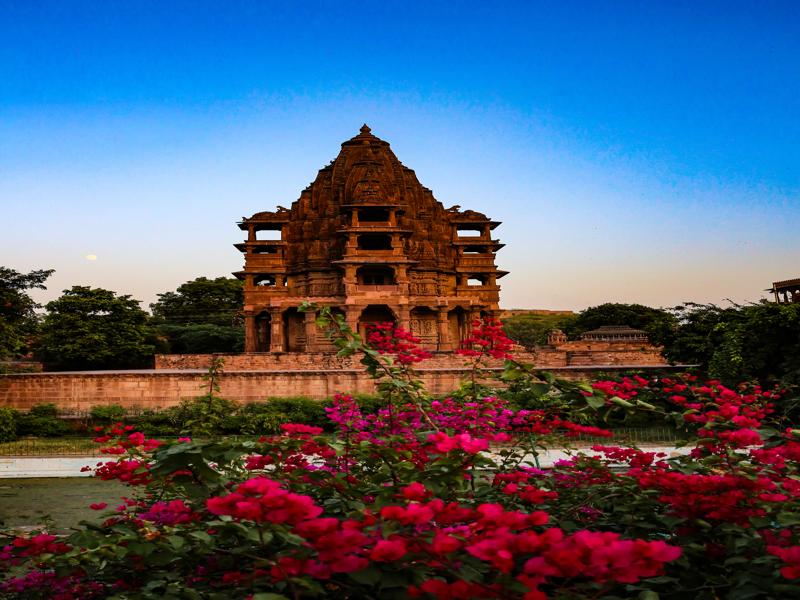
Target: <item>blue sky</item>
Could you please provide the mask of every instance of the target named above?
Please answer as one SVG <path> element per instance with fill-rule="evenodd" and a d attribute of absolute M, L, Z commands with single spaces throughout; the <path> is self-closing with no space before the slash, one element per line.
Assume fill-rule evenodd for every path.
<path fill-rule="evenodd" d="M 0 263 L 17 269 L 56 268 L 43 301 L 74 284 L 103 286 L 148 302 L 192 277 L 224 275 L 241 267 L 242 257 L 232 246 L 242 234 L 234 224 L 240 217 L 290 203 L 365 121 L 445 204 L 480 210 L 505 223 L 495 231 L 505 244 L 497 264 L 512 273 L 503 279 L 502 306 L 578 309 L 605 301 L 638 302 L 664 307 L 686 301 L 758 300 L 772 281 L 800 275 L 800 3 L 794 2 L 126 2 L 0 2 Z"/>

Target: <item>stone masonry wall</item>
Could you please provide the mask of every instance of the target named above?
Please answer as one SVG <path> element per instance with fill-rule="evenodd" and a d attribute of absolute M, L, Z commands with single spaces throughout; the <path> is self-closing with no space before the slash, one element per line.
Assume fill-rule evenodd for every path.
<path fill-rule="evenodd" d="M 63 411 L 88 411 L 92 406 L 118 404 L 130 409 L 154 409 L 177 405 L 182 399 L 200 396 L 203 392 L 203 370 L 163 370 L 16 374 L 0 376 L 0 406 L 24 410 L 41 403 L 56 403 Z M 221 379 L 221 396 L 240 402 L 262 401 L 268 397 L 284 397 L 302 395 L 323 400 L 338 392 L 357 393 L 374 392 L 374 384 L 361 369 L 316 369 L 318 370 L 254 371 L 225 372 Z M 417 371 L 431 393 L 443 394 L 456 389 L 469 372 L 464 369 L 428 368 Z M 559 377 L 586 379 L 601 371 L 605 373 L 627 370 L 631 367 L 616 366 L 599 367 L 564 367 L 548 369 Z M 643 370 L 663 367 L 639 367 Z"/>

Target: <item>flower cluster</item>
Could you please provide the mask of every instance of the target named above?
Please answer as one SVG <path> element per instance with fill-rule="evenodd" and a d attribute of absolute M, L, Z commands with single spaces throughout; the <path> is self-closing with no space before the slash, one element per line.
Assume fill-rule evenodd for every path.
<path fill-rule="evenodd" d="M 431 357 L 431 353 L 419 347 L 421 340 L 409 332 L 391 322 L 369 324 L 367 331 L 367 342 L 382 354 L 389 354 L 394 355 L 399 363 L 406 365 L 418 363 Z"/>
<path fill-rule="evenodd" d="M 238 485 L 234 492 L 225 496 L 209 498 L 206 503 L 208 510 L 214 515 L 229 515 L 239 519 L 261 522 L 296 524 L 304 520 L 317 517 L 323 510 L 315 505 L 311 497 L 292 493 L 282 488 L 280 483 L 264 477 L 257 477 L 245 481 Z"/>
<path fill-rule="evenodd" d="M 496 359 L 509 359 L 513 358 L 511 351 L 514 347 L 514 342 L 505 335 L 501 321 L 487 317 L 483 319 L 477 319 L 473 321 L 470 335 L 463 339 L 457 353 L 470 357 L 479 357 L 486 356 Z"/>

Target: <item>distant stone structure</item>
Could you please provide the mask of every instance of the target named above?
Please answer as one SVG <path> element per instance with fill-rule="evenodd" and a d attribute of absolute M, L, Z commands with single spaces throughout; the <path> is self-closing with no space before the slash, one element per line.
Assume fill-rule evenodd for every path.
<path fill-rule="evenodd" d="M 247 234 L 247 241 L 235 245 L 245 256 L 244 270 L 234 274 L 244 281 L 245 352 L 322 352 L 334 350 L 329 341 L 315 329 L 314 314 L 298 312 L 299 305 L 306 300 L 339 310 L 353 329 L 363 333 L 370 323 L 393 321 L 416 335 L 427 350 L 452 351 L 466 335 L 475 316 L 498 316 L 499 288 L 497 280 L 506 274 L 495 266 L 495 254 L 503 245 L 490 234 L 499 223 L 478 212 L 452 207 L 447 209 L 418 181 L 414 171 L 400 163 L 386 142 L 374 136 L 365 124 L 358 135 L 342 144 L 339 156 L 323 169 L 289 209 L 259 212 L 238 224 Z"/>
<path fill-rule="evenodd" d="M 784 304 L 800 302 L 800 278 L 793 279 L 775 282 L 774 282 L 770 291 L 774 293 L 775 302 Z"/>
<path fill-rule="evenodd" d="M 552 330 L 548 333 L 546 346 L 536 348 L 533 354 L 533 363 L 542 368 L 558 368 L 584 366 L 593 366 L 601 369 L 610 366 L 626 365 L 630 368 L 639 368 L 644 367 L 655 368 L 667 366 L 667 362 L 663 357 L 661 348 L 650 343 L 646 332 L 626 326 L 604 326 L 581 334 L 579 340 L 569 341 L 566 335 L 559 329 Z"/>
<path fill-rule="evenodd" d="M 580 335 L 580 339 L 586 341 L 620 342 L 649 343 L 648 336 L 645 331 L 636 329 L 626 326 L 601 326 L 599 328 L 585 332 Z"/>

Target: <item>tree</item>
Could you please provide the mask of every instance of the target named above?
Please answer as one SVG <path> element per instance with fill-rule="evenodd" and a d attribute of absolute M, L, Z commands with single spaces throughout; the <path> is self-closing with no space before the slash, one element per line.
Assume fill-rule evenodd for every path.
<path fill-rule="evenodd" d="M 149 318 L 146 312 L 140 308 L 139 302 L 128 295 L 117 296 L 113 291 L 83 286 L 74 286 L 57 299 L 45 305 L 47 310 L 37 348 L 37 355 L 49 369 L 59 370 L 70 369 L 82 370 L 89 369 L 137 368 L 149 366 L 155 350 L 153 332 L 149 326 Z"/>
<path fill-rule="evenodd" d="M 171 352 L 187 353 L 236 352 L 243 350 L 244 332 L 241 319 L 243 296 L 242 282 L 238 279 L 221 277 L 214 279 L 200 277 L 182 284 L 175 292 L 167 292 L 160 294 L 157 302 L 150 305 L 154 319 L 154 324 L 162 335 L 168 339 Z"/>
<path fill-rule="evenodd" d="M 20 273 L 10 268 L 0 267 L 0 359 L 19 357 L 27 352 L 38 325 L 38 319 L 34 310 L 40 306 L 28 295 L 27 290 L 36 289 L 46 289 L 44 283 L 54 270 L 35 270 L 25 274 Z"/>
<path fill-rule="evenodd" d="M 568 336 L 575 337 L 582 333 L 603 326 L 621 326 L 625 325 L 645 331 L 648 335 L 651 342 L 655 344 L 663 344 L 672 335 L 678 324 L 677 317 L 668 310 L 649 307 L 643 305 L 635 304 L 606 303 L 601 305 L 588 308 L 578 314 L 577 318 L 567 323 L 565 330 Z"/>
<path fill-rule="evenodd" d="M 780 304 L 764 301 L 759 303 L 726 307 L 688 303 L 673 309 L 681 325 L 666 342 L 665 354 L 672 361 L 698 365 L 712 376 L 730 384 L 745 380 L 757 380 L 766 385 L 780 380 L 785 383 L 800 383 L 800 304 Z"/>
<path fill-rule="evenodd" d="M 504 330 L 507 336 L 520 345 L 529 349 L 539 345 L 547 344 L 547 333 L 554 329 L 564 329 L 568 323 L 575 319 L 575 315 L 567 314 L 523 314 L 509 317 L 502 320 Z"/>

